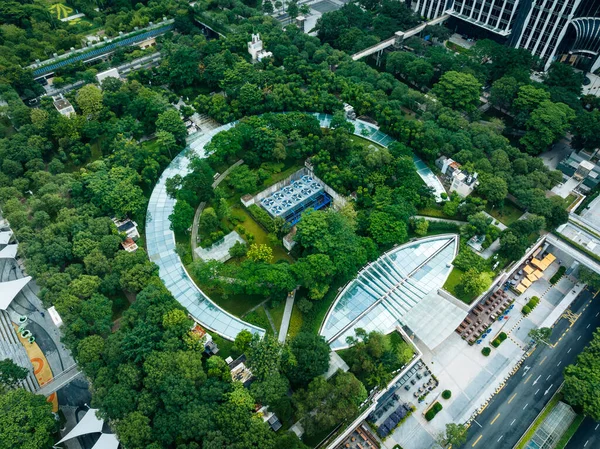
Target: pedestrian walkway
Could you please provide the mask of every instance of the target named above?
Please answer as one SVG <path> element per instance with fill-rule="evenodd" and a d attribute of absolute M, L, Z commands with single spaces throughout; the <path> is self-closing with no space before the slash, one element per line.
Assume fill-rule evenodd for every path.
<path fill-rule="evenodd" d="M 287 297 L 283 316 L 281 324 L 278 338 L 281 343 L 285 342 L 287 335 L 291 318 L 296 291 L 297 290 L 293 290 Z"/>

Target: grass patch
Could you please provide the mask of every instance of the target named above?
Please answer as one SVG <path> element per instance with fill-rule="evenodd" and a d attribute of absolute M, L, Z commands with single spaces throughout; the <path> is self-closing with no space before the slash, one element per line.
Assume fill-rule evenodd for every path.
<path fill-rule="evenodd" d="M 447 215 L 443 212 L 442 206 L 436 204 L 431 206 L 421 209 L 418 210 L 418 215 L 421 215 L 431 217 L 449 219 L 456 219 L 455 217 L 451 217 Z"/>
<path fill-rule="evenodd" d="M 364 146 L 367 147 L 370 145 L 374 145 L 377 148 L 383 148 L 382 146 L 367 139 L 363 137 L 352 134 L 350 138 L 353 142 Z"/>
<path fill-rule="evenodd" d="M 538 416 L 532 425 L 529 429 L 521 438 L 521 439 L 515 447 L 514 449 L 524 449 L 529 441 L 533 436 L 545 419 L 556 405 L 562 398 L 562 393 L 556 393 L 550 400 L 546 406 Z"/>
<path fill-rule="evenodd" d="M 48 7 L 51 14 L 59 20 L 67 17 L 73 14 L 73 9 L 70 7 L 63 3 L 54 3 Z"/>
<path fill-rule="evenodd" d="M 566 431 L 559 440 L 554 449 L 564 449 L 565 447 L 576 432 L 585 418 L 585 415 L 578 415 Z"/>
<path fill-rule="evenodd" d="M 267 334 L 273 335 L 273 330 L 268 319 L 265 309 L 261 306 L 255 310 L 243 316 L 242 318 L 249 323 L 253 324 L 262 328 L 265 329 Z"/>
<path fill-rule="evenodd" d="M 301 331 L 303 324 L 303 317 L 301 312 L 296 305 L 298 300 L 296 299 L 292 312 L 290 323 L 288 329 L 288 338 L 292 339 Z"/>
<path fill-rule="evenodd" d="M 271 247 L 273 251 L 273 262 L 276 262 L 280 260 L 285 260 L 289 262 L 294 262 L 293 258 L 287 253 L 284 247 L 280 244 L 273 246 L 269 243 L 268 234 L 252 217 L 241 205 L 234 205 L 231 209 L 234 214 L 244 217 L 244 221 L 239 224 L 246 230 L 246 234 L 251 233 L 254 237 L 254 242 L 258 244 L 265 244 Z"/>
<path fill-rule="evenodd" d="M 461 278 L 464 273 L 463 271 L 455 267 L 454 266 L 443 287 L 443 288 L 451 294 L 463 302 L 470 305 L 477 296 L 468 296 L 464 294 L 457 288 L 461 282 Z"/>
<path fill-rule="evenodd" d="M 280 330 L 283 317 L 285 309 L 286 301 L 284 300 L 279 302 L 276 306 L 268 310 L 275 324 L 275 326 L 278 331 Z"/>
<path fill-rule="evenodd" d="M 219 356 L 224 359 L 230 356 L 235 360 L 240 354 L 233 350 L 234 342 L 225 339 L 213 332 L 210 332 L 213 340 L 217 345 L 219 349 Z"/>
<path fill-rule="evenodd" d="M 493 209 L 491 205 L 487 204 L 484 210 L 497 220 L 507 226 L 515 222 L 522 216 L 524 212 L 520 209 L 512 202 L 505 199 L 503 207 L 499 208 L 494 207 Z"/>

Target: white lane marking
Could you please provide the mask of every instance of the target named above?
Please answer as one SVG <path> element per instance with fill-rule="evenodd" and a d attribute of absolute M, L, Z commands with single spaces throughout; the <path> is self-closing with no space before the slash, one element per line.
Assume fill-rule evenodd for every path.
<path fill-rule="evenodd" d="M 498 442 L 500 442 L 503 437 L 503 434 L 502 437 L 501 435 L 497 441 Z"/>
<path fill-rule="evenodd" d="M 536 393 L 535 391 L 534 395 L 538 393 L 540 390 L 539 388 L 537 391 L 536 389 Z"/>
<path fill-rule="evenodd" d="M 568 352 L 566 353 L 570 353 L 572 349 L 573 348 L 569 348 Z"/>
<path fill-rule="evenodd" d="M 539 375 L 535 380 L 532 385 L 532 386 L 536 384 L 539 379 L 540 379 L 541 375 Z"/>
<path fill-rule="evenodd" d="M 586 327 L 586 329 L 590 327 L 591 324 L 588 324 Z"/>
<path fill-rule="evenodd" d="M 525 409 L 528 405 L 528 402 L 523 408 L 524 411 Z"/>
<path fill-rule="evenodd" d="M 545 391 L 544 395 L 545 395 L 549 392 L 553 385 L 552 383 L 549 388 Z"/>
<path fill-rule="evenodd" d="M 551 376 L 552 375 L 547 375 L 549 376 L 545 379 L 548 380 Z"/>
<path fill-rule="evenodd" d="M 557 367 L 560 366 L 560 365 L 562 362 L 563 361 L 559 361 L 557 365 Z"/>
<path fill-rule="evenodd" d="M 578 342 L 581 337 L 580 335 L 577 339 Z"/>
<path fill-rule="evenodd" d="M 594 430 L 597 430 L 600 425 L 600 424 L 597 424 Z"/>
<path fill-rule="evenodd" d="M 513 425 L 516 420 L 517 419 L 513 419 L 513 420 L 510 425 L 511 427 Z"/>
<path fill-rule="evenodd" d="M 586 447 L 589 441 L 590 440 L 587 440 L 583 447 Z"/>
<path fill-rule="evenodd" d="M 599 311 L 595 316 L 595 317 L 599 317 L 598 316 L 600 313 Z"/>

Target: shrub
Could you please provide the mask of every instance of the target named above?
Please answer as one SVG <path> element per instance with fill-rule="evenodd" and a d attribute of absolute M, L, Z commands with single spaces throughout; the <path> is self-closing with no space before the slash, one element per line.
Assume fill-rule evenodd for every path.
<path fill-rule="evenodd" d="M 427 413 L 426 411 L 425 417 L 427 421 L 430 421 L 435 417 L 436 413 L 432 410 L 434 409 L 430 409 Z"/>
<path fill-rule="evenodd" d="M 551 277 L 550 282 L 553 285 L 557 283 L 562 277 L 564 275 L 566 271 L 566 267 L 564 266 L 560 266 L 557 272 Z"/>
<path fill-rule="evenodd" d="M 441 404 L 439 402 L 435 402 L 431 408 L 426 412 L 425 417 L 427 421 L 431 421 L 443 408 Z"/>
<path fill-rule="evenodd" d="M 531 312 L 531 308 L 527 305 L 525 305 L 522 309 L 522 311 L 523 315 L 527 315 Z"/>
<path fill-rule="evenodd" d="M 484 347 L 481 351 L 482 354 L 487 357 L 488 356 L 490 355 L 491 351 L 491 350 L 488 346 Z"/>
<path fill-rule="evenodd" d="M 494 339 L 491 343 L 491 344 L 494 348 L 498 348 L 498 347 L 501 343 L 501 342 L 498 338 Z"/>
<path fill-rule="evenodd" d="M 498 338 L 501 342 L 505 340 L 506 340 L 507 336 L 508 335 L 504 332 L 501 332 L 498 337 Z"/>
<path fill-rule="evenodd" d="M 442 398 L 447 400 L 451 398 L 451 391 L 449 390 L 444 390 L 442 393 Z"/>
<path fill-rule="evenodd" d="M 269 232 L 276 232 L 274 221 L 273 220 L 266 210 L 254 204 L 248 207 L 248 211 L 253 218 L 264 228 Z"/>
<path fill-rule="evenodd" d="M 528 303 L 534 307 L 538 305 L 540 301 L 540 298 L 536 296 L 533 296 Z"/>
<path fill-rule="evenodd" d="M 438 402 L 436 402 L 433 406 L 433 408 L 435 411 L 437 413 L 443 409 L 442 405 Z"/>

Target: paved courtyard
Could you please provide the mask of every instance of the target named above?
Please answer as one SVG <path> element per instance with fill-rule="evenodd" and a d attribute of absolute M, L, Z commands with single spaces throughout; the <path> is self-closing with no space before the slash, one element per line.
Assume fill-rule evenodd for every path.
<path fill-rule="evenodd" d="M 481 344 L 470 346 L 457 333 L 453 334 L 431 352 L 417 341 L 417 345 L 423 352 L 422 359 L 426 366 L 439 381 L 439 385 L 419 404 L 413 392 L 429 378 L 425 377 L 417 381 L 408 392 L 402 386 L 395 391 L 398 398 L 397 403 L 409 402 L 416 406 L 416 410 L 384 443 L 386 448 L 391 449 L 398 443 L 403 449 L 421 449 L 435 447 L 435 437 L 444 430 L 448 422 L 466 422 L 479 407 L 488 401 L 511 373 L 518 362 L 524 355 L 530 341 L 528 334 L 531 329 L 539 327 L 566 295 L 572 291 L 576 283 L 574 279 L 566 275 L 553 287 L 549 281 L 562 264 L 569 268 L 575 260 L 551 246 L 550 251 L 557 257 L 556 261 L 547 268 L 541 279 L 535 282 L 522 294 L 518 296 L 511 292 L 506 292 L 515 300 L 513 308 L 503 320 L 494 322 L 491 327 L 491 331 Z M 424 413 L 437 400 L 444 407 L 430 423 L 425 420 Z M 526 318 L 520 311 L 533 295 L 540 297 L 540 303 Z M 500 332 L 504 332 L 509 336 L 498 348 L 491 347 L 491 342 Z M 481 354 L 481 349 L 487 346 L 492 348 L 490 356 L 486 357 Z M 440 394 L 447 389 L 452 392 L 451 398 L 445 401 Z M 383 421 L 393 408 L 376 421 Z"/>

